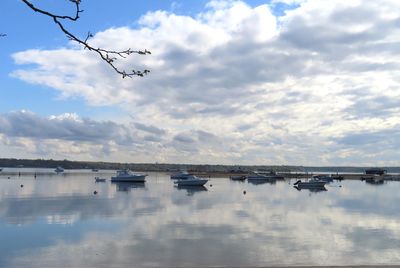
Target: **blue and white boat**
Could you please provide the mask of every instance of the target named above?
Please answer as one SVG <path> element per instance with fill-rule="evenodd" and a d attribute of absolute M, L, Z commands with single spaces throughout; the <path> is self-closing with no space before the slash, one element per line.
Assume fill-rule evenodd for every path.
<path fill-rule="evenodd" d="M 193 175 L 189 175 L 187 178 L 183 179 L 178 179 L 178 180 L 174 182 L 177 186 L 201 186 L 205 185 L 208 181 L 208 179 L 199 178 Z"/>
<path fill-rule="evenodd" d="M 253 172 L 247 175 L 247 179 L 249 182 L 252 181 L 274 181 L 278 179 L 278 176 L 274 174 L 267 174 L 259 172 Z M 282 176 L 279 176 L 279 180 L 281 177 Z"/>
<path fill-rule="evenodd" d="M 247 178 L 246 177 L 245 175 L 234 175 L 230 176 L 230 179 L 234 181 L 243 181 Z"/>
<path fill-rule="evenodd" d="M 134 173 L 131 171 L 127 169 L 123 169 L 125 170 L 118 170 L 116 176 L 111 177 L 111 181 L 114 182 L 145 182 L 145 176 L 146 178 L 147 174 L 142 174 Z"/>

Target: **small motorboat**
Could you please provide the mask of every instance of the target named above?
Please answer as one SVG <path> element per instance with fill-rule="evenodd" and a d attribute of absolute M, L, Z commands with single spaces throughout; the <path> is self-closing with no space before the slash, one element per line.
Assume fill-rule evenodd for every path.
<path fill-rule="evenodd" d="M 230 176 L 230 179 L 234 181 L 243 181 L 247 178 L 246 177 L 245 175 L 234 175 Z"/>
<path fill-rule="evenodd" d="M 276 182 L 277 178 L 273 175 L 268 175 L 257 172 L 253 172 L 247 175 L 247 179 L 249 183 L 258 184 L 257 182 L 261 183 L 270 182 Z"/>
<path fill-rule="evenodd" d="M 56 173 L 60 173 L 64 172 L 64 168 L 63 168 L 60 166 L 59 166 L 54 170 Z"/>
<path fill-rule="evenodd" d="M 95 177 L 95 182 L 104 182 L 107 180 L 105 178 Z"/>
<path fill-rule="evenodd" d="M 279 180 L 284 180 L 284 176 L 280 175 L 276 172 L 272 170 L 268 171 L 258 171 L 257 173 L 265 177 L 265 178 Z"/>
<path fill-rule="evenodd" d="M 114 182 L 145 182 L 145 176 L 146 178 L 147 174 L 142 174 L 134 173 L 127 169 L 123 169 L 125 170 L 119 170 L 117 171 L 117 175 L 113 177 L 111 177 L 111 181 Z"/>
<path fill-rule="evenodd" d="M 99 170 L 95 168 L 91 170 L 93 171 L 91 172 L 98 172 Z"/>
<path fill-rule="evenodd" d="M 181 179 L 174 182 L 177 186 L 201 186 L 205 185 L 208 181 L 208 179 L 205 179 L 199 178 L 193 175 L 189 175 L 186 179 Z"/>

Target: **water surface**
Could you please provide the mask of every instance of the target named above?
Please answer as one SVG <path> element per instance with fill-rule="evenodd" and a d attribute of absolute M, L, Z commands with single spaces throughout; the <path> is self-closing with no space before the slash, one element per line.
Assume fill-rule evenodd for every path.
<path fill-rule="evenodd" d="M 322 192 L 300 191 L 293 188 L 293 181 L 279 181 L 275 183 L 255 184 L 231 181 L 223 178 L 212 178 L 203 188 L 176 188 L 166 173 L 150 173 L 145 184 L 133 184 L 95 183 L 94 176 L 111 177 L 111 172 L 95 173 L 88 171 L 68 171 L 64 174 L 47 174 L 40 170 L 35 179 L 31 172 L 21 169 L 21 176 L 0 174 L 0 267 L 159 267 L 304 265 L 317 265 L 400 264 L 400 182 L 387 182 L 382 185 L 373 185 L 358 181 L 335 182 Z"/>

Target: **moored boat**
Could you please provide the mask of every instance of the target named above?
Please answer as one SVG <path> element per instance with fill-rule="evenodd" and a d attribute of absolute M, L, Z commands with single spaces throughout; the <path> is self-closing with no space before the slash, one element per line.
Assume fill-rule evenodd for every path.
<path fill-rule="evenodd" d="M 247 177 L 248 181 L 273 181 L 277 180 L 277 177 L 273 176 L 274 175 L 269 175 L 257 172 L 253 172 L 247 175 Z"/>
<path fill-rule="evenodd" d="M 132 171 L 125 169 L 123 170 L 118 170 L 116 176 L 111 177 L 111 181 L 114 182 L 145 182 L 145 178 L 147 175 L 148 174 L 143 174 L 133 173 Z"/>
<path fill-rule="evenodd" d="M 61 166 L 59 166 L 57 167 L 56 168 L 54 171 L 57 173 L 61 173 L 64 172 L 64 168 L 61 167 Z"/>
<path fill-rule="evenodd" d="M 193 175 L 191 175 L 186 178 L 187 179 L 181 179 L 174 182 L 176 185 L 181 186 L 201 186 L 205 185 L 208 181 L 208 179 L 205 179 L 199 178 Z"/>
<path fill-rule="evenodd" d="M 275 171 L 271 170 L 266 172 L 264 171 L 260 171 L 257 173 L 269 179 L 282 180 L 284 179 L 284 176 L 277 174 Z"/>
<path fill-rule="evenodd" d="M 243 181 L 247 178 L 246 177 L 245 175 L 234 175 L 229 177 L 231 178 L 229 179 L 236 181 Z"/>
<path fill-rule="evenodd" d="M 383 175 L 387 173 L 387 170 L 385 170 L 381 168 L 370 168 L 365 170 L 365 174 L 370 175 Z"/>

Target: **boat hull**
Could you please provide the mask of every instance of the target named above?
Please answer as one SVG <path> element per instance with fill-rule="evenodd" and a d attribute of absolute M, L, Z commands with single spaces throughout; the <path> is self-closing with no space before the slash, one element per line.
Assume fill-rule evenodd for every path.
<path fill-rule="evenodd" d="M 145 182 L 145 179 L 146 175 L 139 175 L 135 176 L 117 177 L 111 177 L 111 181 L 114 182 Z"/>
<path fill-rule="evenodd" d="M 201 186 L 205 185 L 208 181 L 207 179 L 197 179 L 193 180 L 191 179 L 188 179 L 184 180 L 179 180 L 175 182 L 176 185 L 181 186 Z"/>
<path fill-rule="evenodd" d="M 170 178 L 174 180 L 180 180 L 183 179 L 181 180 L 186 179 L 190 176 L 188 175 L 171 175 L 171 176 Z"/>
<path fill-rule="evenodd" d="M 237 175 L 239 176 L 230 176 L 230 178 L 231 180 L 242 181 L 246 179 L 246 176 L 242 175 L 242 176 Z"/>

